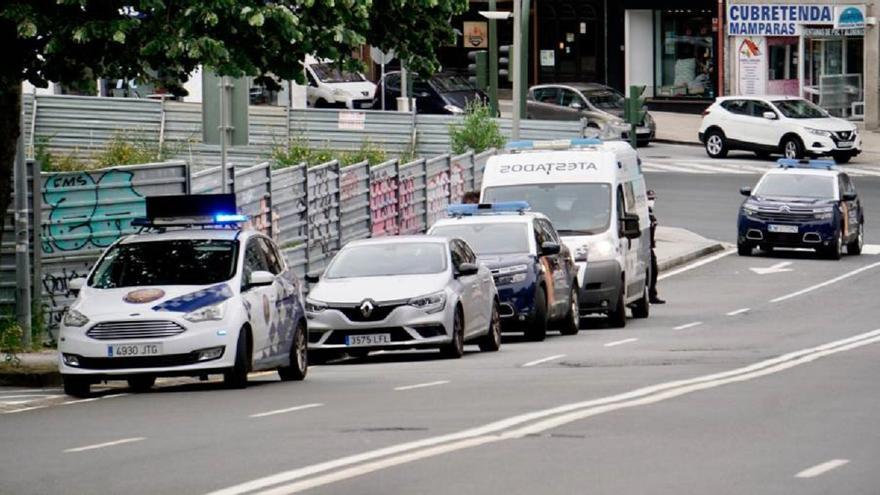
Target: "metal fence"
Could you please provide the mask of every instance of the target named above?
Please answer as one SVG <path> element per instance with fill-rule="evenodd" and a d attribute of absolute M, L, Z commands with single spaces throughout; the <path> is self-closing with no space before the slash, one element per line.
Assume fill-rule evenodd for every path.
<path fill-rule="evenodd" d="M 305 164 L 273 170 L 267 161 L 250 167 L 228 168 L 227 184 L 235 194 L 239 210 L 251 218 L 251 227 L 269 235 L 277 241 L 289 263 L 299 276 L 322 271 L 339 248 L 349 241 L 374 236 L 419 233 L 445 214 L 446 205 L 460 200 L 465 191 L 479 187 L 479 177 L 493 150 L 476 155 L 467 153 L 453 157 L 447 154 L 403 164 L 394 159 L 377 165 L 364 162 L 342 167 L 336 160 L 309 168 Z M 223 178 L 219 166 L 197 170 L 182 160 L 78 172 L 42 173 L 32 182 L 39 194 L 31 195 L 38 212 L 32 225 L 39 225 L 34 261 L 35 296 L 40 302 L 51 336 L 73 298 L 69 291 L 69 281 L 87 274 L 101 252 L 121 236 L 134 232 L 130 220 L 145 215 L 145 197 L 154 195 L 211 193 L 220 191 Z M 3 243 L 0 292 L 0 306 L 14 305 L 14 247 L 11 243 L 11 224 L 8 220 Z"/>
<path fill-rule="evenodd" d="M 40 147 L 58 157 L 73 156 L 88 162 L 115 137 L 120 136 L 145 148 L 160 151 L 162 159 L 179 158 L 197 166 L 217 166 L 220 159 L 220 147 L 202 144 L 202 104 L 141 99 L 47 95 L 26 95 L 24 103 L 26 136 L 30 156 Z M 449 126 L 461 122 L 462 117 L 441 115 L 415 115 L 410 113 L 363 110 L 313 109 L 287 109 L 283 107 L 251 106 L 249 110 L 249 145 L 229 148 L 229 162 L 234 165 L 249 166 L 268 160 L 273 148 L 285 146 L 292 140 L 316 149 L 343 151 L 358 149 L 365 141 L 381 147 L 392 157 L 412 153 L 418 156 L 432 156 L 450 152 Z M 583 123 L 575 121 L 545 121 L 523 120 L 520 132 L 522 139 L 549 139 L 579 137 L 584 133 Z M 503 136 L 510 137 L 511 120 L 496 119 Z"/>

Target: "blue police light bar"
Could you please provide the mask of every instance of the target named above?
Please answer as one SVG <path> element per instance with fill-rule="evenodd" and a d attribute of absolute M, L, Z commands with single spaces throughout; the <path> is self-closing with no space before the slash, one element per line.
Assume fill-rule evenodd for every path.
<path fill-rule="evenodd" d="M 833 170 L 836 164 L 833 160 L 820 160 L 798 159 L 781 158 L 777 161 L 778 167 L 786 169 L 793 168 L 827 170 Z"/>
<path fill-rule="evenodd" d="M 132 226 L 139 227 L 186 226 L 201 225 L 225 225 L 247 221 L 247 216 L 238 214 L 234 194 L 204 194 L 200 195 L 172 195 L 147 197 L 145 201 L 146 205 L 146 218 L 132 220 Z"/>
<path fill-rule="evenodd" d="M 447 214 L 454 217 L 484 215 L 507 213 L 522 213 L 530 208 L 529 202 L 524 201 L 510 201 L 506 202 L 471 204 L 452 204 L 447 207 Z"/>
<path fill-rule="evenodd" d="M 589 138 L 574 138 L 572 139 L 564 139 L 544 141 L 522 140 L 509 142 L 505 145 L 505 149 L 509 151 L 530 150 L 563 150 L 583 146 L 593 146 L 602 144 L 601 139 Z"/>

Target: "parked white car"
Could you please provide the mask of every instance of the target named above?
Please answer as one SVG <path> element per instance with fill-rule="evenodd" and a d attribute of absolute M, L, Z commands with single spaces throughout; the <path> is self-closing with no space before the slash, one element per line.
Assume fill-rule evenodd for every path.
<path fill-rule="evenodd" d="M 799 158 L 831 155 L 837 163 L 845 163 L 861 152 L 861 140 L 856 125 L 849 121 L 831 116 L 823 109 L 805 99 L 788 96 L 773 96 L 755 97 L 731 96 L 719 97 L 704 113 L 698 136 L 711 158 L 724 158 L 730 150 L 743 150 L 754 151 L 758 156 L 765 157 L 775 153 L 781 153 L 787 158 Z"/>
<path fill-rule="evenodd" d="M 497 351 L 500 346 L 500 324 L 498 296 L 491 271 L 477 261 L 476 256 L 468 245 L 460 239 L 428 236 L 402 236 L 370 239 L 352 242 L 341 249 L 312 288 L 306 301 L 310 348 L 314 352 L 339 350 L 357 354 L 382 349 L 439 348 L 446 357 L 457 358 L 462 357 L 465 341 L 476 341 L 482 351 Z"/>
<path fill-rule="evenodd" d="M 328 61 L 318 61 L 310 57 L 305 64 L 305 68 L 308 84 L 306 89 L 308 106 L 319 108 L 334 108 L 367 109 L 372 108 L 376 85 L 359 72 L 351 72 L 343 70 L 336 63 Z"/>

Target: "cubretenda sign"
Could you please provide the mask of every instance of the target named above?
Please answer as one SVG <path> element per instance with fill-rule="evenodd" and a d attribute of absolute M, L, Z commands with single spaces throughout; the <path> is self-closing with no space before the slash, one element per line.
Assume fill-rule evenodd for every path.
<path fill-rule="evenodd" d="M 727 11 L 727 17 L 728 35 L 737 36 L 794 36 L 799 35 L 801 25 L 833 25 L 835 21 L 835 5 L 773 4 L 756 5 L 752 4 L 729 4 Z"/>

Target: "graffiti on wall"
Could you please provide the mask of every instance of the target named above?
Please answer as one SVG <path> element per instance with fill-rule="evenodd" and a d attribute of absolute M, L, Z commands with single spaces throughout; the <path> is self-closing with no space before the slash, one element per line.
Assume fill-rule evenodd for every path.
<path fill-rule="evenodd" d="M 132 218 L 145 215 L 145 205 L 142 195 L 137 192 L 132 183 L 133 173 L 128 171 L 110 170 L 94 174 L 86 172 L 64 173 L 53 175 L 47 178 L 43 187 L 43 203 L 49 207 L 48 220 L 43 224 L 42 249 L 44 253 L 66 252 L 84 249 L 107 247 L 126 231 Z"/>
<path fill-rule="evenodd" d="M 398 217 L 398 187 L 396 174 L 393 168 L 388 167 L 381 171 L 374 171 L 371 179 L 370 188 L 371 234 L 375 237 L 389 235 L 395 235 L 399 234 Z"/>

